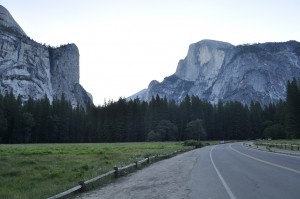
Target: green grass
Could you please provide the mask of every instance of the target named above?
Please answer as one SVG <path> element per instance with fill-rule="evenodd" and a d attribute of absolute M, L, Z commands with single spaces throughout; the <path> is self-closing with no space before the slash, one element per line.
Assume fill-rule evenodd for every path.
<path fill-rule="evenodd" d="M 87 180 L 111 170 L 115 165 L 120 166 L 124 166 L 137 160 L 142 159 L 150 155 L 165 154 L 173 152 L 180 149 L 185 151 L 192 148 L 183 146 L 182 142 L 157 142 L 155 143 L 124 143 L 86 144 L 40 144 L 18 145 L 0 145 L 0 199 L 33 199 L 46 198 L 66 190 L 77 185 L 78 181 Z"/>

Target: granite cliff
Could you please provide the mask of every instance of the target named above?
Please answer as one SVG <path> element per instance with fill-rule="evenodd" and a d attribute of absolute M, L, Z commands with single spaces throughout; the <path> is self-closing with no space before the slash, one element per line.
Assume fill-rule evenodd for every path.
<path fill-rule="evenodd" d="M 295 77 L 300 78 L 300 43 L 296 41 L 292 41 L 277 43 L 267 43 L 235 46 L 225 42 L 210 40 L 203 40 L 190 45 L 187 55 L 184 59 L 179 61 L 176 72 L 172 75 L 165 78 L 162 82 L 152 81 L 147 88 L 131 96 L 127 99 L 132 99 L 138 97 L 142 100 L 149 101 L 153 95 L 158 95 L 166 98 L 170 100 L 180 101 L 187 95 L 193 95 L 216 104 L 220 100 L 224 102 L 233 101 L 238 101 L 248 105 L 254 100 L 266 105 L 272 102 L 277 102 L 281 99 L 285 100 L 287 82 Z"/>
<path fill-rule="evenodd" d="M 0 93 L 4 94 L 12 92 L 16 96 L 20 96 L 23 101 L 28 100 L 30 96 L 34 99 L 41 99 L 46 95 L 51 102 L 55 98 L 61 98 L 62 94 L 64 94 L 65 98 L 71 102 L 73 107 L 79 105 L 84 107 L 93 101 L 89 95 L 79 83 L 79 51 L 75 44 L 64 45 L 58 48 L 54 48 L 40 44 L 30 39 L 9 13 L 6 8 L 0 5 Z"/>

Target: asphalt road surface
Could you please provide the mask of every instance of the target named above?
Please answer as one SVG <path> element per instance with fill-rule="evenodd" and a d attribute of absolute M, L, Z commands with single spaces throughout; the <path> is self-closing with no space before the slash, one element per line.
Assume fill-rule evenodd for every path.
<path fill-rule="evenodd" d="M 244 147 L 241 143 L 235 143 L 233 144 L 226 144 L 207 147 L 191 151 L 177 156 L 173 158 L 158 162 L 146 168 L 119 179 L 113 183 L 99 189 L 79 195 L 75 199 L 118 198 L 127 198 L 160 198 L 181 199 L 185 198 L 196 199 L 275 199 L 300 199 L 300 157 L 271 153 L 248 148 Z"/>

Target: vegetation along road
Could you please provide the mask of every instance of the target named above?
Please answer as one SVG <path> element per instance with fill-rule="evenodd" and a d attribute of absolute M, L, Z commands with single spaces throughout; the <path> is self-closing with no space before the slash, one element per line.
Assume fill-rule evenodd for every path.
<path fill-rule="evenodd" d="M 228 144 L 211 146 L 191 151 L 177 156 L 173 158 L 156 163 L 142 170 L 119 179 L 115 182 L 100 189 L 77 196 L 76 199 L 111 198 L 189 198 L 207 198 L 215 199 L 223 198 L 236 199 L 270 198 L 274 199 L 291 198 L 299 198 L 300 194 L 300 158 L 291 156 L 261 151 L 244 147 L 241 143 Z"/>

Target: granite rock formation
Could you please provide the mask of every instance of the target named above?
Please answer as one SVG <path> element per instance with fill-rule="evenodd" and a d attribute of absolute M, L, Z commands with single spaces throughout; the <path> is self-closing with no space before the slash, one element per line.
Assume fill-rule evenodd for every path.
<path fill-rule="evenodd" d="M 6 8 L 0 5 L 0 93 L 4 95 L 4 94 L 12 92 L 16 96 L 20 96 L 23 101 L 29 100 L 29 96 L 34 99 L 40 99 L 46 96 L 49 98 L 50 102 L 55 98 L 61 98 L 62 94 L 64 94 L 65 98 L 70 101 L 73 107 L 79 105 L 83 107 L 93 102 L 89 95 L 79 83 L 79 51 L 75 44 L 64 45 L 58 48 L 54 48 L 40 44 L 30 39 L 22 29 L 16 22 Z"/>
<path fill-rule="evenodd" d="M 244 104 L 250 104 L 253 100 L 265 105 L 278 102 L 280 99 L 284 100 L 286 96 L 286 85 L 289 80 L 300 77 L 300 43 L 296 41 L 292 41 L 277 43 L 267 43 L 235 46 L 228 43 L 211 40 L 204 40 L 190 45 L 186 58 L 179 61 L 176 72 L 172 75 L 165 78 L 162 82 L 152 81 L 147 88 L 127 98 L 132 99 L 138 97 L 142 100 L 149 101 L 151 97 L 158 94 L 161 97 L 165 97 L 170 100 L 180 101 L 187 95 L 193 95 L 213 103 L 217 103 L 220 100 L 224 102 L 234 101 L 238 101 Z"/>

